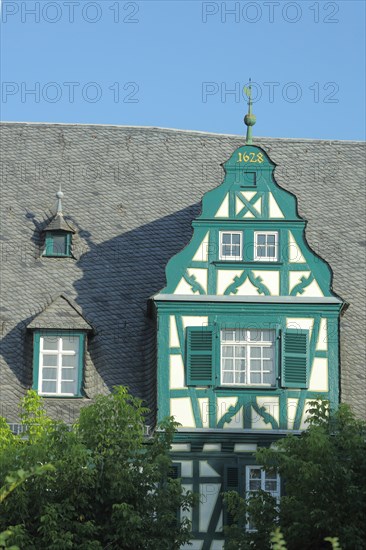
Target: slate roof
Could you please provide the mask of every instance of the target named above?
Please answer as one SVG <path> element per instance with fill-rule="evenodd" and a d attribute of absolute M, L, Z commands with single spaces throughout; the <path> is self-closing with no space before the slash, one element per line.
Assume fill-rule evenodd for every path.
<path fill-rule="evenodd" d="M 91 326 L 82 315 L 80 307 L 71 299 L 63 295 L 60 295 L 53 300 L 50 305 L 46 306 L 44 310 L 33 318 L 33 319 L 27 326 L 28 329 L 48 329 L 73 330 L 84 330 L 89 331 L 93 330 Z"/>
<path fill-rule="evenodd" d="M 56 214 L 44 227 L 43 231 L 63 231 L 70 232 L 74 233 L 75 231 L 71 226 L 64 218 L 62 214 Z"/>
<path fill-rule="evenodd" d="M 17 402 L 31 382 L 32 348 L 31 335 L 26 326 L 61 293 L 77 303 L 82 313 L 95 330 L 89 337 L 85 374 L 85 400 L 47 400 L 52 413 L 71 420 L 88 398 L 107 391 L 116 384 L 126 384 L 155 411 L 155 326 L 146 312 L 146 300 L 165 286 L 164 268 L 170 258 L 188 243 L 192 233 L 191 222 L 199 213 L 202 194 L 221 183 L 224 175 L 220 164 L 229 158 L 233 150 L 244 143 L 244 137 L 154 128 L 83 125 L 20 123 L 3 123 L 0 127 L 3 170 L 2 187 L 2 292 L 1 309 L 2 351 L 0 369 L 0 411 L 11 420 L 16 417 Z M 366 417 L 365 339 L 365 148 L 362 142 L 353 142 L 267 138 L 257 138 L 253 142 L 264 148 L 277 165 L 275 175 L 279 184 L 297 195 L 299 212 L 308 222 L 306 233 L 309 245 L 333 267 L 333 290 L 351 305 L 341 320 L 341 371 L 342 399 L 351 403 L 360 416 Z M 40 256 L 41 230 L 55 210 L 54 195 L 61 182 L 64 193 L 63 208 L 66 220 L 77 230 L 73 240 L 73 258 L 48 258 Z"/>

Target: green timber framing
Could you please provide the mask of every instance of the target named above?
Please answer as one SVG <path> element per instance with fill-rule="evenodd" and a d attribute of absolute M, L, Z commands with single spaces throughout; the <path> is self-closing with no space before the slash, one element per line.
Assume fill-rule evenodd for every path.
<path fill-rule="evenodd" d="M 173 460 L 181 467 L 182 482 L 188 488 L 205 495 L 197 509 L 192 511 L 193 550 L 216 550 L 223 546 L 223 515 L 221 493 L 227 486 L 226 467 L 238 468 L 241 491 L 245 486 L 246 466 L 255 464 L 254 452 L 259 445 L 268 446 L 288 433 L 299 433 L 305 427 L 307 402 L 316 398 L 327 398 L 335 408 L 339 401 L 339 318 L 345 303 L 332 290 L 332 273 L 329 265 L 310 249 L 305 237 L 306 221 L 299 216 L 295 196 L 279 187 L 274 178 L 275 165 L 262 148 L 246 145 L 238 148 L 224 165 L 225 175 L 223 183 L 203 197 L 201 215 L 192 223 L 194 231 L 190 244 L 169 261 L 166 270 L 167 286 L 152 298 L 157 322 L 157 386 L 158 420 L 172 414 L 180 424 L 172 449 Z M 271 385 L 224 384 L 221 378 L 220 343 L 223 329 L 273 330 L 275 335 L 274 354 L 275 383 Z M 187 337 L 196 331 L 212 334 L 212 376 L 194 383 L 189 374 L 191 349 L 187 345 Z M 301 383 L 287 382 L 284 344 L 287 334 L 304 335 L 307 343 L 306 369 Z M 276 233 L 276 254 L 270 261 L 258 259 L 256 233 Z M 222 259 L 222 232 L 241 233 L 240 252 L 237 258 Z"/>

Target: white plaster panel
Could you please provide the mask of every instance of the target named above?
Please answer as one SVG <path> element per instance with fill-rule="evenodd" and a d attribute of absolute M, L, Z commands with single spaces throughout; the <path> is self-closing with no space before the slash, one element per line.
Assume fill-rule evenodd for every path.
<path fill-rule="evenodd" d="M 170 389 L 181 389 L 185 388 L 185 380 L 184 367 L 183 360 L 181 355 L 170 355 Z"/>
<path fill-rule="evenodd" d="M 197 326 L 195 327 L 207 326 L 208 324 L 208 317 L 206 316 L 182 316 L 182 318 L 183 328 L 186 329 L 186 327 Z"/>
<path fill-rule="evenodd" d="M 193 258 L 194 261 L 202 261 L 204 262 L 208 260 L 208 256 L 209 236 L 209 232 L 207 232 L 204 238 L 198 248 Z"/>
<path fill-rule="evenodd" d="M 208 428 L 209 426 L 209 399 L 207 398 L 198 398 L 199 406 L 202 422 L 202 424 L 204 428 Z"/>
<path fill-rule="evenodd" d="M 291 292 L 296 285 L 301 282 L 301 278 L 303 277 L 308 278 L 312 272 L 308 271 L 289 271 L 289 292 Z M 303 296 L 303 295 L 304 294 L 300 295 Z"/>
<path fill-rule="evenodd" d="M 310 378 L 309 385 L 309 390 L 311 391 L 328 392 L 328 358 L 323 358 L 315 357 L 313 361 Z"/>
<path fill-rule="evenodd" d="M 221 452 L 221 443 L 210 443 L 212 444 L 205 443 L 203 446 L 203 452 Z"/>
<path fill-rule="evenodd" d="M 257 191 L 243 191 L 245 192 L 241 192 L 241 195 L 248 201 L 249 201 L 256 195 Z"/>
<path fill-rule="evenodd" d="M 298 398 L 288 398 L 287 401 L 287 423 L 288 429 L 293 429 L 295 419 L 299 400 Z"/>
<path fill-rule="evenodd" d="M 291 231 L 289 231 L 288 255 L 288 256 L 290 264 L 291 263 L 305 263 L 306 261 L 304 257 L 301 252 L 300 248 L 297 243 Z"/>
<path fill-rule="evenodd" d="M 227 194 L 224 199 L 219 208 L 215 216 L 215 218 L 222 217 L 227 218 L 229 215 L 229 195 Z"/>
<path fill-rule="evenodd" d="M 311 338 L 314 323 L 314 319 L 312 318 L 287 318 L 286 321 L 286 327 L 292 329 L 297 329 L 308 330 L 309 332 L 309 341 Z"/>
<path fill-rule="evenodd" d="M 174 294 L 185 295 L 190 295 L 199 294 L 199 292 L 198 291 L 194 292 L 193 291 L 191 287 L 186 281 L 183 277 L 182 277 L 174 292 Z"/>
<path fill-rule="evenodd" d="M 221 533 L 223 530 L 223 512 L 221 511 L 218 522 L 216 528 L 215 532 Z M 224 548 L 224 541 L 214 541 L 212 546 L 212 550 L 219 550 Z M 218 546 L 213 546 L 216 544 L 218 544 Z"/>
<path fill-rule="evenodd" d="M 280 271 L 253 271 L 254 275 L 261 277 L 263 283 L 268 289 L 273 296 L 279 296 L 280 282 Z"/>
<path fill-rule="evenodd" d="M 193 477 L 193 462 L 190 460 L 182 460 L 184 461 L 180 461 L 181 467 L 181 476 L 184 477 Z"/>
<path fill-rule="evenodd" d="M 221 490 L 221 483 L 206 483 L 204 484 L 200 484 L 200 498 L 199 521 L 199 532 L 207 532 L 209 524 L 216 502 Z"/>
<path fill-rule="evenodd" d="M 267 413 L 269 413 L 279 424 L 279 398 L 272 396 L 270 397 L 257 397 L 256 400 L 259 407 L 265 407 Z M 269 430 L 273 429 L 270 423 L 266 424 L 261 416 L 251 407 L 252 419 L 252 429 L 258 429 Z"/>
<path fill-rule="evenodd" d="M 220 420 L 224 414 L 228 412 L 229 408 L 236 405 L 238 398 L 233 396 L 234 397 L 217 397 L 217 419 Z M 243 407 L 241 407 L 239 411 L 232 417 L 230 423 L 225 423 L 223 427 L 224 429 L 243 428 Z"/>
<path fill-rule="evenodd" d="M 220 477 L 220 473 L 219 475 L 208 463 L 208 461 L 200 461 L 199 464 L 199 475 L 203 477 L 209 476 L 212 477 Z"/>
<path fill-rule="evenodd" d="M 252 444 L 236 443 L 234 446 L 234 452 L 255 452 L 257 449 L 257 444 Z"/>
<path fill-rule="evenodd" d="M 237 292 L 236 295 L 243 295 L 248 296 L 255 295 L 259 295 L 258 289 L 250 282 L 249 278 L 247 278 L 242 285 L 241 285 L 237 288 Z"/>
<path fill-rule="evenodd" d="M 226 289 L 233 281 L 235 276 L 241 277 L 242 271 L 234 270 L 218 270 L 217 273 L 217 295 L 224 295 L 224 293 Z"/>
<path fill-rule="evenodd" d="M 175 421 L 179 422 L 184 427 L 188 427 L 192 428 L 196 427 L 190 398 L 182 397 L 184 398 L 170 398 L 170 415 L 175 417 Z"/>
<path fill-rule="evenodd" d="M 273 196 L 269 191 L 269 217 L 272 218 L 284 218 L 284 215 L 282 211 L 278 205 L 277 202 Z"/>
<path fill-rule="evenodd" d="M 328 348 L 327 324 L 327 319 L 323 318 L 321 318 L 320 323 L 318 341 L 317 340 L 316 350 L 322 351 L 326 351 Z"/>
<path fill-rule="evenodd" d="M 309 425 L 306 421 L 306 419 L 310 416 L 308 412 L 307 413 L 307 409 L 309 409 L 309 402 L 313 400 L 309 399 L 306 399 L 303 411 L 300 427 L 301 430 L 305 430 Z"/>
<path fill-rule="evenodd" d="M 190 268 L 187 270 L 190 276 L 193 275 L 196 279 L 197 282 L 202 286 L 203 290 L 207 293 L 207 269 L 201 268 Z"/>
<path fill-rule="evenodd" d="M 324 295 L 319 286 L 316 280 L 314 280 L 305 288 L 303 293 L 302 296 L 305 297 L 323 297 Z"/>
<path fill-rule="evenodd" d="M 189 452 L 191 451 L 191 447 L 190 443 L 173 443 L 171 446 L 171 451 L 175 452 Z"/>
<path fill-rule="evenodd" d="M 185 544 L 180 547 L 180 550 L 202 550 L 203 542 L 205 541 L 201 541 L 192 539 L 189 543 Z"/>
<path fill-rule="evenodd" d="M 255 217 L 252 212 L 248 210 L 244 215 L 243 218 L 255 218 Z"/>
<path fill-rule="evenodd" d="M 258 197 L 260 198 L 253 204 L 253 207 L 257 210 L 260 215 L 262 211 L 262 197 Z"/>
<path fill-rule="evenodd" d="M 179 347 L 180 345 L 177 328 L 175 316 L 171 315 L 169 318 L 169 343 L 170 347 Z"/>

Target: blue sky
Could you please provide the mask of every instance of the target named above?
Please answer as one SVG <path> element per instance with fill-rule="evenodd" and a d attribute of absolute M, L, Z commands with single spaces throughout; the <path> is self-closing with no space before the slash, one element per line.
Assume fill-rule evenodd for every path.
<path fill-rule="evenodd" d="M 241 134 L 245 131 L 242 120 L 246 110 L 242 89 L 250 76 L 253 82 L 254 110 L 258 120 L 253 135 L 266 136 L 355 140 L 365 139 L 365 3 L 361 1 L 229 1 L 177 1 L 71 0 L 41 1 L 2 0 L 1 119 L 8 121 L 51 122 L 156 126 L 213 132 Z"/>

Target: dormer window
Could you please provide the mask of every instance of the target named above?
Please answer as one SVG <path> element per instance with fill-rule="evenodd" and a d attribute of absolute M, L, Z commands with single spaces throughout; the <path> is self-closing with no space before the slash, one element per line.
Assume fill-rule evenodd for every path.
<path fill-rule="evenodd" d="M 220 260 L 232 260 L 237 261 L 242 259 L 242 232 L 238 231 L 221 231 L 220 234 Z"/>
<path fill-rule="evenodd" d="M 44 229 L 45 235 L 45 245 L 43 253 L 43 256 L 50 257 L 71 257 L 71 247 L 72 235 L 75 231 L 68 222 L 64 219 L 62 211 L 62 203 L 61 201 L 64 195 L 60 190 L 56 194 L 58 201 L 57 208 L 57 212 Z"/>
<path fill-rule="evenodd" d="M 254 261 L 278 261 L 278 232 L 254 232 Z"/>
<path fill-rule="evenodd" d="M 71 233 L 64 232 L 58 231 L 53 232 L 47 232 L 45 241 L 45 245 L 44 256 L 51 257 L 71 257 Z"/>

